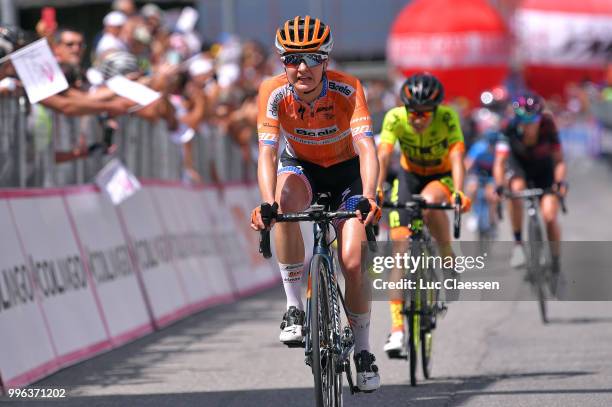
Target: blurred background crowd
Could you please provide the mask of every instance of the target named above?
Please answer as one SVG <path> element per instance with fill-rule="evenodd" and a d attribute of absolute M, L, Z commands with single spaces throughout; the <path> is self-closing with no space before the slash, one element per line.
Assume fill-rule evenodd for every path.
<path fill-rule="evenodd" d="M 116 0 L 104 4 L 104 14 L 94 27 L 84 27 L 78 16 L 64 19 L 51 7 L 38 8 L 31 25 L 3 25 L 0 29 L 0 58 L 40 38 L 46 38 L 69 84 L 69 89 L 33 105 L 29 104 L 12 65 L 5 61 L 0 68 L 0 186 L 45 187 L 91 182 L 97 172 L 113 157 L 119 157 L 138 177 L 178 180 L 191 184 L 254 180 L 257 150 L 256 124 L 258 86 L 265 77 L 283 72 L 278 56 L 273 53 L 273 35 L 261 35 L 272 30 L 275 23 L 251 36 L 238 26 L 230 33 L 214 26 L 214 6 L 209 16 L 202 15 L 202 7 L 171 7 L 166 4 L 136 3 L 132 0 Z M 612 150 L 612 58 L 612 34 L 609 42 L 600 45 L 607 59 L 598 70 L 598 75 L 586 75 L 558 86 L 554 94 L 546 94 L 548 107 L 556 116 L 567 151 L 600 156 Z M 467 144 L 471 144 L 486 130 L 498 128 L 503 124 L 508 103 L 514 94 L 529 86 L 511 57 L 501 79 L 474 84 L 478 97 L 463 95 L 442 75 L 441 80 L 450 90 L 447 101 L 460 113 Z M 415 66 L 401 67 L 404 56 L 398 57 L 398 45 L 390 41 L 385 62 L 384 51 L 370 56 L 340 53 L 331 66 L 356 75 L 362 79 L 376 130 L 380 130 L 384 112 L 399 104 L 398 91 L 405 74 Z M 163 95 L 155 102 L 143 108 L 110 90 L 104 82 L 118 74 L 144 84 Z M 485 5 L 497 11 L 502 25 L 512 23 L 514 2 L 495 1 Z M 397 22 L 379 28 L 405 34 Z M 419 24 L 431 24 L 426 22 L 410 19 L 410 28 L 418 29 Z M 458 72 L 456 81 L 469 82 L 469 77 Z M 200 28 L 203 18 L 207 22 L 205 31 Z M 277 24 L 285 19 L 279 14 Z M 485 4 L 485 0 L 470 1 Z"/>

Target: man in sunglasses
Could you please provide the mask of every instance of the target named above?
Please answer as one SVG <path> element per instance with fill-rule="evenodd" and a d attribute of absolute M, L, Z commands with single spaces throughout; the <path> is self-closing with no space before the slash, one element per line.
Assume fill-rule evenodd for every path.
<path fill-rule="evenodd" d="M 385 116 L 378 151 L 380 170 L 378 181 L 378 190 L 382 200 L 382 186 L 385 179 L 395 144 L 399 142 L 401 153 L 401 168 L 397 178 L 392 184 L 391 199 L 396 202 L 405 202 L 410 200 L 412 194 L 421 194 L 428 203 L 454 202 L 456 194 L 460 196 L 463 210 L 468 211 L 472 201 L 462 193 L 465 172 L 463 161 L 465 149 L 463 136 L 458 115 L 452 108 L 441 104 L 444 97 L 444 88 L 436 77 L 427 73 L 419 73 L 408 77 L 400 89 L 400 97 L 404 106 L 392 108 Z M 404 324 L 401 312 L 403 305 L 402 292 L 391 292 L 390 297 L 390 306 L 392 325 L 384 350 L 390 358 L 401 358 L 404 341 Z M 448 216 L 444 211 L 426 211 L 423 216 L 431 234 L 437 241 L 441 256 L 453 256 Z M 389 221 L 391 240 L 400 241 L 408 239 L 410 232 L 408 225 L 408 213 L 394 210 L 389 213 Z"/>
<path fill-rule="evenodd" d="M 54 36 L 53 51 L 56 58 L 59 63 L 68 63 L 80 67 L 81 65 L 85 49 L 85 42 L 83 34 L 77 30 L 69 27 L 61 27 L 55 32 Z"/>
<path fill-rule="evenodd" d="M 369 347 L 370 293 L 366 288 L 368 283 L 361 273 L 361 242 L 366 240 L 365 225 L 377 222 L 381 212 L 375 200 L 375 194 L 378 166 L 370 116 L 361 84 L 358 79 L 340 72 L 327 70 L 327 60 L 333 44 L 330 28 L 317 18 L 295 16 L 277 30 L 275 44 L 285 68 L 285 73 L 264 81 L 259 90 L 258 134 L 259 142 L 258 180 L 263 202 L 271 204 L 278 203 L 278 210 L 285 213 L 300 211 L 308 208 L 317 192 L 330 192 L 332 210 L 356 210 L 357 203 L 364 197 L 370 201 L 371 209 L 367 217 L 349 219 L 336 225 L 339 247 L 339 259 L 345 276 L 347 313 L 355 335 L 355 359 L 358 388 L 363 391 L 374 391 L 380 386 L 378 371 Z M 286 344 L 301 343 L 303 339 L 302 327 L 305 319 L 302 297 L 302 281 L 305 251 L 298 223 L 281 223 L 275 226 L 275 246 L 287 300 L 287 309 L 281 325 L 280 341 Z M 252 229 L 259 230 L 265 229 L 258 206 L 252 213 Z M 281 135 L 286 143 L 277 171 L 278 151 Z"/>
<path fill-rule="evenodd" d="M 526 92 L 515 99 L 512 104 L 514 117 L 505 130 L 502 138 L 497 142 L 493 172 L 498 195 L 502 197 L 505 189 L 509 188 L 511 192 L 518 192 L 528 187 L 541 188 L 546 191 L 540 202 L 542 216 L 551 246 L 553 276 L 557 279 L 560 268 L 559 257 L 560 226 L 557 221 L 559 202 L 557 193 L 562 197 L 567 193 L 566 168 L 556 125 L 551 114 L 544 111 L 544 103 L 540 96 L 531 92 Z M 511 200 L 509 208 L 515 243 L 511 259 L 511 267 L 522 267 L 526 261 L 522 240 L 522 222 L 523 204 L 521 200 Z"/>

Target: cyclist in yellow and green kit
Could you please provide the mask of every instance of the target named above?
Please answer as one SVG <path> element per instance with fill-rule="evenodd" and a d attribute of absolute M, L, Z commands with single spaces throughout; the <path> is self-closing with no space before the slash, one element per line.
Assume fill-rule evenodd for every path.
<path fill-rule="evenodd" d="M 394 147 L 398 141 L 401 151 L 401 169 L 392 186 L 391 200 L 395 202 L 405 202 L 411 200 L 411 194 L 421 194 L 428 203 L 437 203 L 454 202 L 456 194 L 460 196 L 462 211 L 467 211 L 471 205 L 470 199 L 462 193 L 465 171 L 463 161 L 465 151 L 464 140 L 458 115 L 451 107 L 441 104 L 444 97 L 444 88 L 436 77 L 427 73 L 419 73 L 409 77 L 401 87 L 400 96 L 404 106 L 396 107 L 387 112 L 384 118 L 378 152 L 380 167 L 377 190 L 382 191 L 382 186 L 385 179 Z M 391 333 L 384 347 L 389 357 L 399 357 L 404 343 L 404 333 L 401 294 L 392 292 L 390 304 L 392 323 Z M 444 211 L 424 211 L 424 220 L 431 234 L 437 241 L 441 256 L 452 256 L 451 241 L 448 217 Z M 410 234 L 408 226 L 408 214 L 403 211 L 394 210 L 389 213 L 390 240 L 407 240 Z"/>

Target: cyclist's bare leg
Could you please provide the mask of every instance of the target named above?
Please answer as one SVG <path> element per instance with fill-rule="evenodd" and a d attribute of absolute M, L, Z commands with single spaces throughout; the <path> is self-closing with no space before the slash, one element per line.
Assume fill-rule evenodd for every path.
<path fill-rule="evenodd" d="M 302 278 L 304 266 L 304 245 L 299 223 L 281 222 L 275 225 L 273 235 L 274 233 L 275 246 L 287 301 L 287 309 L 293 306 L 303 311 L 302 292 Z M 304 180 L 294 173 L 282 173 L 278 175 L 276 189 L 275 200 L 279 205 L 279 213 L 289 213 L 304 210 L 310 204 L 310 194 Z"/>
<path fill-rule="evenodd" d="M 276 189 L 275 200 L 279 205 L 279 212 L 286 213 L 301 211 L 308 207 L 310 197 L 308 189 L 300 177 L 291 173 L 283 173 L 278 176 Z M 304 245 L 299 223 L 287 222 L 276 223 L 274 230 L 274 236 L 277 259 L 280 263 L 290 264 L 304 261 Z"/>
<path fill-rule="evenodd" d="M 510 218 L 511 222 L 512 230 L 514 234 L 520 233 L 522 229 L 523 219 L 523 203 L 521 199 L 512 199 L 509 206 Z M 523 191 L 526 187 L 526 183 L 524 179 L 520 177 L 514 177 L 510 179 L 509 184 L 510 191 L 513 193 L 517 193 Z"/>
<path fill-rule="evenodd" d="M 396 290 L 389 290 L 388 296 L 391 321 L 391 332 L 383 349 L 391 357 L 400 357 L 403 345 L 404 323 L 404 317 L 402 313 L 404 302 L 404 293 L 398 289 Z M 393 243 L 392 255 L 408 253 L 410 248 L 409 243 L 410 229 L 406 226 L 398 226 L 390 229 L 390 238 Z M 404 275 L 403 271 L 394 267 L 384 276 L 391 282 L 399 282 Z"/>
<path fill-rule="evenodd" d="M 466 187 L 465 189 L 467 196 L 468 196 L 474 201 L 476 198 L 476 196 L 479 184 L 478 182 L 478 178 L 474 177 L 469 177 L 466 183 Z"/>
<path fill-rule="evenodd" d="M 390 238 L 393 243 L 393 256 L 397 253 L 403 254 L 409 252 L 410 244 L 409 245 L 410 231 L 407 226 L 398 226 L 400 227 L 391 228 L 390 234 Z M 389 281 L 398 282 L 403 277 L 403 273 L 400 269 L 394 268 L 389 272 Z M 398 289 L 399 290 L 389 290 L 389 297 L 390 301 L 403 300 L 403 291 Z"/>
<path fill-rule="evenodd" d="M 369 285 L 369 280 L 361 273 L 361 243 L 366 240 L 365 228 L 363 224 L 356 219 L 347 219 L 340 228 L 339 235 L 339 259 L 345 278 L 345 296 L 348 313 L 355 336 L 355 352 L 356 354 L 363 350 L 369 351 L 369 332 L 370 310 L 371 293 Z"/>
<path fill-rule="evenodd" d="M 491 224 L 495 224 L 497 221 L 496 202 L 497 196 L 495 191 L 495 187 L 493 183 L 488 183 L 485 187 L 485 198 L 488 204 L 489 212 L 489 217 Z"/>
<path fill-rule="evenodd" d="M 346 281 L 346 299 L 347 305 L 353 312 L 362 313 L 367 312 L 370 307 L 369 286 L 366 278 L 362 278 L 361 267 L 361 243 L 366 240 L 365 227 L 356 219 L 348 219 L 343 224 L 339 232 L 339 238 L 338 242 L 341 249 L 339 253 L 339 259 Z"/>
<path fill-rule="evenodd" d="M 559 206 L 559 201 L 556 195 L 550 194 L 545 194 L 542 198 L 540 203 L 542 218 L 546 228 L 548 239 L 550 243 L 551 254 L 554 256 L 558 256 L 560 251 L 559 247 L 559 243 L 561 235 L 560 227 L 557 218 Z"/>
<path fill-rule="evenodd" d="M 433 210 L 427 210 L 423 212 L 424 219 L 431 234 L 438 244 L 441 256 L 454 256 L 450 245 L 451 239 L 448 216 L 445 211 Z M 438 181 L 432 181 L 426 185 L 421 194 L 428 203 L 448 203 L 450 192 L 447 187 Z"/>

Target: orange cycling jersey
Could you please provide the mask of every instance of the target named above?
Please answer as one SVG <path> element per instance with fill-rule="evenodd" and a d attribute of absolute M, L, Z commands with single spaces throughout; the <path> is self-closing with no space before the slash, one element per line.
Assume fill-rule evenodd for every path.
<path fill-rule="evenodd" d="M 373 136 L 370 116 L 361 84 L 356 77 L 333 71 L 327 71 L 320 96 L 312 104 L 301 101 L 287 80 L 285 74 L 278 75 L 263 82 L 259 90 L 258 133 L 260 145 L 264 145 L 278 148 L 280 136 L 284 137 L 287 143 L 287 152 L 298 159 L 326 167 L 351 159 L 357 154 L 353 143 L 362 138 Z"/>

